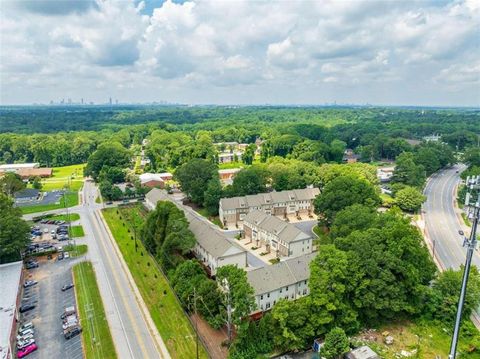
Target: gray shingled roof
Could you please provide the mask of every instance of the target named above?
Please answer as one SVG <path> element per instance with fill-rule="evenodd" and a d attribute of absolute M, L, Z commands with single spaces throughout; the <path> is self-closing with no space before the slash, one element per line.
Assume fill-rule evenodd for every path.
<path fill-rule="evenodd" d="M 227 210 L 251 207 L 259 207 L 263 205 L 282 203 L 297 200 L 301 201 L 304 200 L 313 200 L 320 192 L 319 188 L 306 188 L 304 189 L 298 189 L 278 192 L 264 193 L 253 195 L 249 195 L 242 197 L 223 198 L 220 200 L 220 204 L 223 210 Z"/>
<path fill-rule="evenodd" d="M 306 280 L 310 277 L 310 270 L 309 266 L 311 261 L 316 257 L 316 252 L 285 260 L 274 265 L 258 268 L 247 272 L 247 277 L 248 281 L 254 290 L 256 296 L 267 293 L 283 287 L 293 285 L 298 282 Z"/>
<path fill-rule="evenodd" d="M 287 243 L 311 238 L 311 236 L 305 233 L 293 225 L 278 218 L 257 210 L 252 210 L 246 215 L 244 219 L 244 223 L 247 222 L 254 223 L 260 228 L 268 232 L 273 233 L 278 236 L 279 239 Z"/>
<path fill-rule="evenodd" d="M 232 243 L 221 233 L 211 225 L 205 221 L 200 219 L 189 210 L 171 200 L 169 196 L 164 191 L 155 188 L 148 192 L 146 196 L 148 200 L 154 204 L 161 200 L 166 201 L 170 201 L 183 211 L 189 223 L 189 228 L 194 235 L 198 243 L 208 252 L 213 256 L 217 258 L 222 256 L 245 252 L 244 249 Z"/>

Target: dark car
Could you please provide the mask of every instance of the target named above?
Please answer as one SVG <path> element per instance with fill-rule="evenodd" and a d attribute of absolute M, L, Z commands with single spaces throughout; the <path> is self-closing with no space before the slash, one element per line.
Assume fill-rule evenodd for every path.
<path fill-rule="evenodd" d="M 63 260 L 64 259 L 64 255 L 62 251 L 58 256 L 57 259 L 58 260 Z"/>
<path fill-rule="evenodd" d="M 64 334 L 65 339 L 70 339 L 74 337 L 82 332 L 82 328 L 80 326 L 76 326 L 72 328 L 71 328 L 67 331 Z"/>
<path fill-rule="evenodd" d="M 33 304 L 27 304 L 20 306 L 19 311 L 21 313 L 22 313 L 26 312 L 35 308 L 35 305 Z"/>
<path fill-rule="evenodd" d="M 62 286 L 61 290 L 64 291 L 65 291 L 74 287 L 74 284 L 72 283 L 68 283 L 70 284 L 64 284 L 66 285 Z"/>
<path fill-rule="evenodd" d="M 27 269 L 31 269 L 40 267 L 38 266 L 40 265 L 36 262 L 28 262 L 28 264 L 27 262 L 25 266 L 26 268 Z"/>
<path fill-rule="evenodd" d="M 38 282 L 34 280 L 27 280 L 28 281 L 25 281 L 23 286 L 25 287 L 23 288 L 26 288 L 36 285 Z"/>

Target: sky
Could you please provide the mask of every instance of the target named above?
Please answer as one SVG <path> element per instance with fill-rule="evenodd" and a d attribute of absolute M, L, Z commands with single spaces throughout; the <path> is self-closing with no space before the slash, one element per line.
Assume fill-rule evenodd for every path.
<path fill-rule="evenodd" d="M 0 105 L 59 102 L 65 100 L 105 103 L 111 98 L 122 103 L 144 103 L 158 101 L 191 104 L 356 104 L 438 106 L 480 106 L 480 0 L 450 1 L 360 1 L 288 1 L 247 1 L 225 0 L 209 1 L 115 0 L 0 0 Z"/>

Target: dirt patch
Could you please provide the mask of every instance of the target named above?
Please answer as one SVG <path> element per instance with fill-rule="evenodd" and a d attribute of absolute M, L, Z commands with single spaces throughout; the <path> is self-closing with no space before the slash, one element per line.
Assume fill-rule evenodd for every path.
<path fill-rule="evenodd" d="M 228 355 L 228 351 L 227 348 L 222 346 L 222 342 L 226 341 L 228 338 L 226 328 L 222 328 L 221 330 L 216 330 L 210 327 L 210 325 L 202 318 L 198 315 L 193 315 L 190 317 L 193 323 L 197 320 L 199 333 L 202 340 L 206 347 L 208 352 L 212 359 L 226 359 Z"/>

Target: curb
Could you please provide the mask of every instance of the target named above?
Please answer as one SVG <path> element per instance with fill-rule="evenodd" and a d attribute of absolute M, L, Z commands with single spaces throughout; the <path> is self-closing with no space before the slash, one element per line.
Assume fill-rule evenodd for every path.
<path fill-rule="evenodd" d="M 155 347 L 156 345 L 160 358 L 171 358 L 167 348 L 154 323 L 147 306 L 146 305 L 131 274 L 120 250 L 112 234 L 108 225 L 105 220 L 101 211 L 97 209 L 94 213 L 96 216 L 98 211 L 99 212 L 98 216 L 108 235 L 110 241 L 114 249 L 115 253 L 119 259 L 122 267 L 127 276 L 128 281 L 131 288 L 135 294 L 135 298 L 140 308 L 143 318 L 147 324 L 150 333 L 154 339 Z"/>

